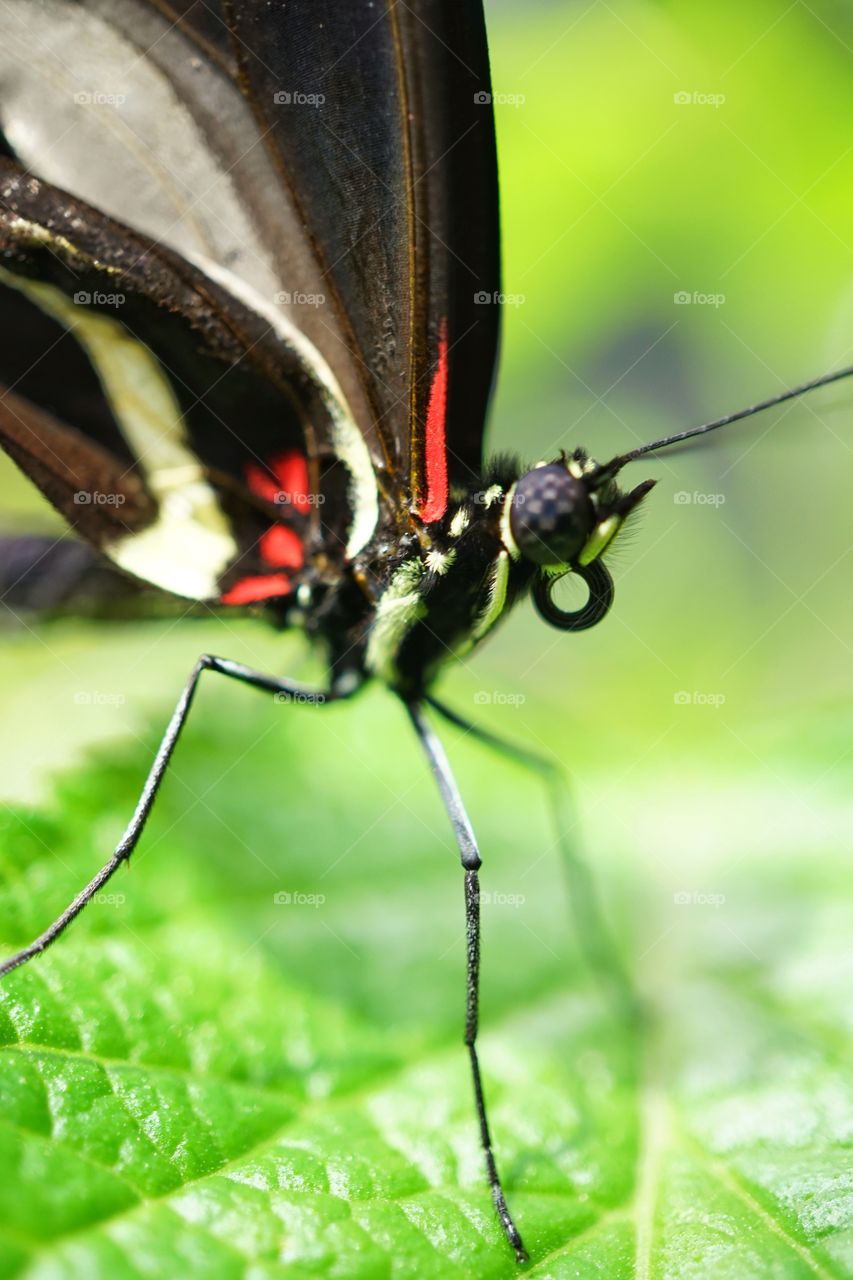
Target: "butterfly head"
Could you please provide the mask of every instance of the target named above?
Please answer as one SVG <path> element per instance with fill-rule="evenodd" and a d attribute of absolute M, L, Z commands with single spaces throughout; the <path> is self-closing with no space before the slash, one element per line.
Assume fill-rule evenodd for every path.
<path fill-rule="evenodd" d="M 579 449 L 570 456 L 563 455 L 554 462 L 541 463 L 520 477 L 506 497 L 504 524 L 505 541 L 513 555 L 539 567 L 532 592 L 537 609 L 549 623 L 565 630 L 581 630 L 593 625 L 607 613 L 613 598 L 613 582 L 601 559 L 630 515 L 653 486 L 654 481 L 647 481 L 626 493 L 615 482 L 611 469 L 600 466 Z M 561 609 L 554 603 L 553 592 L 557 581 L 569 572 L 584 578 L 589 594 L 585 607 L 571 613 Z"/>

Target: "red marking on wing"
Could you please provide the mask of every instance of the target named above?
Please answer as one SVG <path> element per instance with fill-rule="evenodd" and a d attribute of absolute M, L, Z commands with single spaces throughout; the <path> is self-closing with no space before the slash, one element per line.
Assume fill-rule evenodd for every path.
<path fill-rule="evenodd" d="M 245 470 L 246 481 L 252 493 L 268 502 L 283 505 L 289 505 L 301 512 L 308 510 L 310 503 L 308 468 L 306 457 L 298 449 L 290 449 L 270 459 L 263 467 L 254 463 L 247 463 Z"/>
<path fill-rule="evenodd" d="M 448 343 L 446 318 L 442 318 L 439 335 L 438 360 L 430 391 L 427 412 L 424 447 L 425 451 L 425 495 L 416 512 L 424 523 L 429 523 L 440 519 L 446 511 L 448 498 L 448 486 L 446 440 L 447 391 L 448 383 Z"/>
<path fill-rule="evenodd" d="M 254 495 L 270 503 L 276 503 L 279 491 L 279 485 L 273 476 L 260 466 L 254 463 L 248 463 L 245 468 L 246 481 L 249 488 Z"/>
<path fill-rule="evenodd" d="M 271 467 L 279 483 L 281 494 L 279 501 L 291 504 L 299 511 L 306 511 L 310 506 L 309 484 L 307 460 L 303 454 L 294 449 L 284 453 L 272 461 Z"/>
<path fill-rule="evenodd" d="M 265 563 L 276 568 L 300 569 L 304 563 L 304 547 L 301 539 L 293 529 L 281 524 L 271 526 L 261 537 L 259 547 L 261 556 Z"/>
<path fill-rule="evenodd" d="M 292 589 L 291 582 L 285 573 L 263 576 L 255 576 L 242 579 L 220 597 L 221 603 L 228 605 L 244 605 L 275 597 L 289 594 Z"/>

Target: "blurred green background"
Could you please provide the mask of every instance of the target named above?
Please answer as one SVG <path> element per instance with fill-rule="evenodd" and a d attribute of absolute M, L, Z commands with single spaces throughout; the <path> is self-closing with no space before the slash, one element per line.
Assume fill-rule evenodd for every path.
<path fill-rule="evenodd" d="M 702 451 L 651 458 L 632 469 L 660 482 L 612 559 L 617 602 L 603 625 L 576 637 L 551 630 L 524 606 L 483 649 L 444 675 L 440 693 L 462 712 L 563 762 L 572 773 L 587 848 L 611 923 L 639 982 L 661 1008 L 707 1000 L 707 981 L 734 984 L 756 1004 L 714 1003 L 703 1025 L 666 1032 L 671 1072 L 682 1070 L 671 1036 L 688 1039 L 686 1085 L 762 1077 L 769 1059 L 756 1008 L 785 1007 L 781 1022 L 837 1035 L 850 999 L 838 956 L 850 950 L 842 903 L 851 838 L 853 381 L 729 430 Z M 489 446 L 535 459 L 583 443 L 599 458 L 752 402 L 853 359 L 853 17 L 846 3 L 776 5 L 755 0 L 583 3 L 495 0 L 488 3 L 503 199 L 505 336 Z M 64 943 L 60 968 L 100 935 L 117 938 L 155 988 L 163 956 L 191 952 L 200 973 L 254 963 L 373 1022 L 403 1056 L 458 1043 L 462 1008 L 463 908 L 456 852 L 403 714 L 379 688 L 324 714 L 276 705 L 211 678 L 202 695 L 129 878 L 121 876 L 122 911 L 92 908 Z M 0 799 L 49 813 L 10 827 L 18 875 L 2 902 L 15 939 L 47 921 L 101 862 L 120 834 L 181 683 L 203 649 L 304 678 L 319 675 L 298 636 L 276 637 L 250 621 L 213 620 L 109 627 L 57 626 L 2 635 Z M 561 1099 L 575 1096 L 557 1069 L 575 1069 L 575 1019 L 560 1002 L 581 973 L 552 834 L 537 785 L 448 730 L 446 739 L 485 852 L 484 888 L 523 899 L 521 907 L 485 905 L 484 1017 L 487 1028 L 511 1016 L 509 1040 Z M 59 527 L 11 466 L 2 463 L 2 528 Z M 271 894 L 282 889 L 324 894 L 323 911 L 277 912 Z M 778 1042 L 772 1070 L 795 1077 L 805 1041 Z M 548 1111 L 526 1088 L 524 1116 L 506 1096 L 498 1128 Z M 522 1072 L 499 1037 L 486 1068 L 518 1082 Z M 594 1133 L 612 1147 L 631 1123 L 596 1116 Z M 599 1080 L 595 1056 L 580 1061 L 581 1092 Z M 186 992 L 178 977 L 168 1017 L 179 1028 Z M 726 1058 L 748 1040 L 754 1057 Z M 467 1177 L 479 1186 L 473 1146 Z"/>

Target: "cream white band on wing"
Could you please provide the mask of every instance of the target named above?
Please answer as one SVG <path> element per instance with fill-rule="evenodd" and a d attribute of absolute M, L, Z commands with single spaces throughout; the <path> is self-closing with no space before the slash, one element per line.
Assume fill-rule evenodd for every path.
<path fill-rule="evenodd" d="M 329 416 L 332 448 L 349 473 L 348 495 L 352 516 L 346 547 L 347 554 L 351 559 L 370 541 L 378 522 L 379 510 L 376 476 L 364 437 L 352 417 L 340 387 L 331 369 L 315 346 L 276 306 L 257 293 L 251 286 L 228 270 L 211 261 L 197 255 L 189 255 L 195 265 L 214 281 L 234 295 L 237 299 L 264 319 L 287 347 L 297 353 L 301 364 L 317 388 Z"/>
<path fill-rule="evenodd" d="M 142 531 L 121 536 L 102 548 L 116 563 L 129 572 L 175 594 L 193 599 L 211 599 L 219 596 L 219 578 L 237 553 L 237 546 L 217 498 L 187 440 L 181 410 L 170 383 L 159 362 L 120 322 L 75 303 L 55 286 L 21 277 L 0 268 L 0 279 L 25 294 L 32 302 L 70 331 L 89 356 L 119 428 L 138 461 L 138 469 L 159 506 L 157 521 Z"/>
<path fill-rule="evenodd" d="M 61 0 L 0 0 L 0 96 L 5 134 L 22 162 L 34 173 L 148 235 L 193 262 L 269 322 L 277 334 L 296 353 L 320 392 L 331 422 L 331 445 L 350 474 L 349 497 L 353 514 L 345 549 L 352 558 L 370 541 L 378 521 L 377 483 L 369 453 L 335 376 L 316 348 L 269 300 L 282 288 L 312 290 L 312 279 L 282 281 L 258 227 L 274 214 L 284 235 L 306 236 L 297 209 L 283 204 L 263 166 L 253 114 L 237 88 L 220 75 L 188 75 L 181 94 L 169 77 L 192 50 L 176 24 L 130 0 L 90 0 L 85 6 Z M 252 203 L 263 215 L 254 220 L 245 200 L 246 173 L 253 174 Z M 144 56 L 124 31 L 134 30 L 144 48 L 156 47 L 162 58 Z M 57 121 L 65 127 L 57 140 Z"/>

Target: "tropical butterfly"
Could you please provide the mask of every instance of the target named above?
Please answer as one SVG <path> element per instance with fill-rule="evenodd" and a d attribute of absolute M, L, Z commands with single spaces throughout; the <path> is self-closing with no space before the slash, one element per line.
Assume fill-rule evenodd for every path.
<path fill-rule="evenodd" d="M 482 441 L 498 346 L 500 280 L 497 175 L 487 47 L 481 0 L 282 1 L 5 0 L 0 9 L 0 382 L 0 443 L 66 519 L 78 541 L 4 540 L 0 582 L 6 607 L 73 614 L 189 608 L 193 602 L 263 615 L 276 627 L 302 628 L 326 658 L 329 683 L 317 690 L 208 654 L 198 659 L 175 709 L 129 825 L 112 857 L 45 932 L 0 966 L 5 974 L 45 950 L 134 852 L 205 670 L 320 707 L 345 699 L 375 678 L 404 702 L 452 823 L 464 872 L 467 949 L 467 1043 L 487 1178 L 505 1236 L 520 1262 L 526 1253 L 503 1192 L 492 1145 L 477 1053 L 480 941 L 480 850 L 427 708 L 502 747 L 432 697 L 431 685 L 440 667 L 479 644 L 526 594 L 547 623 L 576 631 L 598 623 L 613 602 L 613 584 L 604 557 L 653 482 L 622 490 L 618 473 L 639 456 L 708 432 L 853 372 L 843 369 L 742 411 L 597 463 L 579 446 L 529 467 L 507 457 L 483 465 Z M 568 573 L 586 583 L 588 601 L 571 613 L 558 605 L 555 586 Z M 548 773 L 550 766 L 517 749 L 515 756 Z"/>

